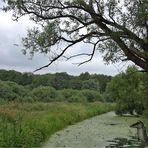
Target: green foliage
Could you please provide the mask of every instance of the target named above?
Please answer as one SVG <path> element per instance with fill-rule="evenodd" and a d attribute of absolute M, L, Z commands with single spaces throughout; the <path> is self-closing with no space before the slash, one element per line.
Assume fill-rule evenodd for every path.
<path fill-rule="evenodd" d="M 32 83 L 33 75 L 30 73 L 22 73 L 12 70 L 8 71 L 4 70 L 0 70 L 0 80 L 5 81 L 12 81 L 20 85 L 30 85 Z"/>
<path fill-rule="evenodd" d="M 40 51 L 41 53 L 45 53 L 47 54 L 49 50 L 49 47 L 52 47 L 58 40 L 58 38 L 56 28 L 58 26 L 58 22 L 47 22 L 46 26 L 41 32 L 38 27 L 37 29 L 36 27 L 35 27 L 30 30 L 28 30 L 28 35 L 27 33 L 28 38 L 23 38 L 22 41 L 24 46 L 29 49 L 29 48 L 33 51 L 29 53 L 33 56 L 35 52 L 39 52 Z M 24 54 L 26 54 L 26 52 L 24 49 Z"/>
<path fill-rule="evenodd" d="M 144 109 L 146 106 L 147 102 L 144 98 L 143 88 L 144 90 L 143 80 L 144 74 L 138 72 L 137 68 L 134 66 L 130 67 L 129 66 L 125 73 L 122 73 L 114 77 L 108 85 L 107 90 L 107 92 L 106 92 L 110 98 L 111 101 L 116 101 L 117 103 L 117 109 L 116 109 L 118 114 L 128 113 L 133 114 L 134 112 L 134 111 L 138 114 L 142 114 Z"/>
<path fill-rule="evenodd" d="M 55 87 L 53 88 L 58 89 L 69 88 L 69 84 L 70 76 L 66 73 L 62 72 L 64 73 L 57 73 L 54 75 L 54 79 L 53 80 L 51 83 L 52 83 L 52 87 Z"/>
<path fill-rule="evenodd" d="M 102 96 L 103 95 L 98 92 L 103 92 L 106 87 L 107 83 L 111 80 L 111 76 L 100 75 L 96 75 L 98 74 L 91 75 L 87 72 L 83 73 L 79 76 L 72 76 L 65 73 L 48 74 L 42 75 L 35 75 L 27 73 L 21 73 L 13 71 L 0 70 L 0 82 L 0 100 L 3 101 L 10 101 L 29 102 L 40 101 L 47 102 L 56 101 L 77 102 L 86 102 L 103 101 Z M 20 84 L 22 85 L 17 85 Z"/>
<path fill-rule="evenodd" d="M 90 74 L 87 72 L 80 74 L 80 76 L 79 76 L 81 80 L 86 80 L 90 79 Z"/>
<path fill-rule="evenodd" d="M 87 102 L 87 98 L 80 92 L 82 91 L 71 89 L 62 89 L 64 90 L 60 90 L 59 93 L 60 97 L 64 98 L 62 99 L 63 101 L 72 102 Z"/>
<path fill-rule="evenodd" d="M 82 89 L 82 85 L 83 81 L 80 80 L 79 77 L 75 77 L 77 78 L 71 78 L 73 79 L 69 80 L 69 87 L 68 88 L 80 90 Z"/>
<path fill-rule="evenodd" d="M 148 107 L 144 112 L 144 117 L 147 118 L 148 118 Z"/>
<path fill-rule="evenodd" d="M 79 102 L 83 103 L 88 102 L 86 97 L 80 92 L 76 93 L 78 94 L 72 95 L 69 99 L 68 97 L 68 102 Z"/>
<path fill-rule="evenodd" d="M 102 94 L 104 92 L 108 82 L 111 80 L 111 76 L 102 75 L 98 74 L 91 75 L 87 72 L 88 73 L 83 73 L 78 76 L 71 76 L 64 72 L 62 73 L 49 74 L 39 75 L 34 75 L 30 73 L 21 73 L 14 71 L 12 71 L 0 70 L 0 80 L 5 81 L 11 81 L 15 82 L 20 85 L 22 85 L 29 89 L 35 88 L 41 86 L 49 86 L 59 90 L 64 89 L 75 89 L 80 90 L 84 88 L 87 89 L 92 89 L 98 91 L 99 89 Z"/>
<path fill-rule="evenodd" d="M 143 76 L 143 96 L 146 103 L 145 102 L 146 106 L 147 107 L 148 107 L 148 103 L 147 99 L 148 95 L 148 73 L 145 73 Z"/>
<path fill-rule="evenodd" d="M 26 87 L 19 85 L 14 82 L 8 81 L 0 81 L 0 89 L 1 93 L 0 94 L 0 98 L 1 102 L 4 101 L 10 101 L 29 102 L 39 101 L 44 102 L 53 102 L 57 101 L 72 102 L 90 102 L 99 101 L 103 101 L 101 95 L 98 91 L 94 90 L 86 89 L 84 90 L 68 89 L 57 90 L 52 87 L 48 86 L 41 86 L 31 89 L 31 87 Z"/>
<path fill-rule="evenodd" d="M 0 108 L 0 147 L 41 147 L 46 140 L 53 134 L 57 131 L 62 129 L 68 125 L 73 124 L 77 122 L 91 117 L 97 115 L 113 110 L 114 106 L 114 105 L 110 104 L 96 103 L 87 104 L 73 103 L 19 103 L 21 104 L 15 103 L 8 103 L 10 104 L 1 105 Z"/>
<path fill-rule="evenodd" d="M 99 92 L 91 90 L 89 90 L 85 89 L 87 90 L 82 90 L 82 93 L 86 98 L 88 102 L 102 101 L 103 101 Z"/>
<path fill-rule="evenodd" d="M 74 102 L 92 102 L 99 101 L 103 101 L 101 96 L 99 92 L 93 90 L 85 89 L 86 90 L 82 90 L 78 91 L 80 90 L 68 89 L 63 89 L 65 90 L 61 90 L 60 89 L 59 94 L 61 97 L 63 101 Z"/>
<path fill-rule="evenodd" d="M 57 97 L 57 94 L 55 89 L 51 87 L 40 86 L 40 87 L 35 88 L 31 91 L 30 95 L 34 98 L 35 101 L 43 101 L 44 102 L 55 101 Z"/>
<path fill-rule="evenodd" d="M 64 90 L 60 90 L 59 92 L 61 96 L 63 96 L 64 99 L 67 100 L 74 95 L 75 95 L 79 92 L 77 90 L 69 89 L 62 89 Z"/>
<path fill-rule="evenodd" d="M 94 90 L 98 90 L 99 92 L 99 83 L 94 80 L 96 79 L 88 79 L 90 80 L 86 80 L 82 82 L 82 89 L 87 89 Z"/>
<path fill-rule="evenodd" d="M 136 23 L 141 26 L 145 26 L 146 24 L 146 23 L 148 16 L 148 1 L 146 0 L 142 0 L 140 4 L 137 8 L 137 14 L 136 12 L 137 22 Z"/>
<path fill-rule="evenodd" d="M 22 97 L 22 98 L 26 95 L 27 91 L 24 87 L 19 85 L 14 82 L 6 81 L 1 81 L 0 79 L 0 99 L 6 101 L 12 101 L 18 99 L 20 98 L 18 97 Z"/>

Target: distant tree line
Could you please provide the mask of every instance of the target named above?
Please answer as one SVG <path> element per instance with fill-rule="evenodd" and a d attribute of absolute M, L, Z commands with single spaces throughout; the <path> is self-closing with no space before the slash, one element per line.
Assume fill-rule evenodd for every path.
<path fill-rule="evenodd" d="M 34 75 L 30 73 L 22 73 L 15 71 L 12 70 L 8 71 L 4 70 L 0 70 L 0 100 L 1 102 L 6 101 L 22 101 L 29 102 L 40 101 L 47 102 L 56 101 L 77 102 L 86 102 L 103 101 L 102 95 L 105 91 L 107 84 L 111 79 L 111 76 L 100 75 L 94 74 L 92 75 L 87 72 L 85 73 L 80 74 L 79 76 L 75 76 L 69 75 L 65 72 L 61 73 L 50 74 L 38 75 Z"/>
<path fill-rule="evenodd" d="M 78 76 L 74 76 L 70 75 L 65 72 L 52 74 L 36 75 L 34 75 L 30 73 L 22 73 L 15 71 L 12 70 L 8 71 L 4 70 L 0 70 L 0 80 L 5 81 L 12 81 L 20 85 L 27 86 L 34 88 L 41 86 L 49 86 L 55 88 L 56 90 L 65 89 L 78 89 L 76 90 L 86 89 L 95 90 L 101 92 L 101 93 L 105 91 L 107 84 L 111 79 L 111 76 L 102 75 L 96 74 L 92 74 L 92 75 L 87 72 L 83 73 Z"/>

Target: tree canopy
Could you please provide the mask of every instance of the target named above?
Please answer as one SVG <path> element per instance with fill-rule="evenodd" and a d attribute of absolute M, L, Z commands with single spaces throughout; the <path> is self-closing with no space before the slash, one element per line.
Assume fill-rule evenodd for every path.
<path fill-rule="evenodd" d="M 50 58 L 50 62 L 46 65 L 40 68 L 41 69 L 50 65 L 55 61 L 62 57 L 66 58 L 67 60 L 75 57 L 84 56 L 88 56 L 88 59 L 86 61 L 82 61 L 79 65 L 91 61 L 95 54 L 97 50 L 103 53 L 103 58 L 107 63 L 121 61 L 130 60 L 143 69 L 148 72 L 148 0 L 80 0 L 13 0 L 2 0 L 7 4 L 2 10 L 8 11 L 13 10 L 13 15 L 16 20 L 25 15 L 29 15 L 30 19 L 41 26 L 35 27 L 29 30 L 27 37 L 23 38 L 23 44 L 25 48 L 24 52 L 25 54 L 29 52 L 32 56 L 37 52 L 49 54 Z M 65 56 L 65 52 L 70 48 L 75 45 L 82 42 L 92 45 L 92 47 L 89 52 L 81 51 L 75 55 Z"/>
<path fill-rule="evenodd" d="M 117 107 L 116 110 L 117 114 L 121 114 L 128 113 L 133 114 L 134 112 L 134 111 L 138 114 L 142 114 L 144 109 L 147 108 L 147 86 L 148 79 L 147 78 L 148 74 L 146 73 L 139 73 L 137 67 L 133 66 L 132 67 L 128 67 L 126 71 L 117 75 L 108 83 L 106 91 L 108 94 L 110 98 L 110 100 L 114 101 L 117 103 Z"/>

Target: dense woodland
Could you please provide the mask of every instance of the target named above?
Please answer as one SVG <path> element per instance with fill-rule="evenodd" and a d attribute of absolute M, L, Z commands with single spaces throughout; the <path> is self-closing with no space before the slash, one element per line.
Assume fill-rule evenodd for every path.
<path fill-rule="evenodd" d="M 96 74 L 90 74 L 87 72 L 83 73 L 78 76 L 73 76 L 66 73 L 60 73 L 39 75 L 35 75 L 30 73 L 23 73 L 12 71 L 0 70 L 0 96 L 1 102 L 9 101 L 32 102 L 36 101 L 43 102 L 64 102 L 93 102 L 97 101 L 106 102 L 116 102 L 117 106 L 116 110 L 117 114 L 121 114 L 126 113 L 134 114 L 135 112 L 141 115 L 146 108 L 148 103 L 147 99 L 148 95 L 148 75 L 145 73 L 137 71 L 139 70 L 134 66 L 131 67 L 129 67 L 126 71 L 119 74 L 113 77 L 104 75 Z"/>
<path fill-rule="evenodd" d="M 104 92 L 107 84 L 111 79 L 111 76 L 102 75 L 98 75 L 96 74 L 90 75 L 88 72 L 80 74 L 79 76 L 75 76 L 69 75 L 65 72 L 61 73 L 50 74 L 38 75 L 34 75 L 31 73 L 22 73 L 11 70 L 9 71 L 4 70 L 0 70 L 0 80 L 5 81 L 12 81 L 20 85 L 26 86 L 30 86 L 31 88 L 35 88 L 39 86 L 50 86 L 58 90 L 61 89 L 68 89 L 66 88 L 73 89 L 89 89 L 96 90 L 102 92 Z"/>
<path fill-rule="evenodd" d="M 101 93 L 105 92 L 105 91 L 107 84 L 111 80 L 111 76 L 99 75 L 95 74 L 91 75 L 88 72 L 80 74 L 79 76 L 72 76 L 65 73 L 46 74 L 44 75 L 34 75 L 30 73 L 22 73 L 14 71 L 12 71 L 0 70 L 0 90 L 1 92 L 0 96 L 1 100 L 5 100 L 11 101 L 15 100 L 24 101 L 45 101 L 43 102 L 58 101 L 79 102 L 83 102 L 87 101 L 89 102 L 98 101 L 102 101 Z"/>

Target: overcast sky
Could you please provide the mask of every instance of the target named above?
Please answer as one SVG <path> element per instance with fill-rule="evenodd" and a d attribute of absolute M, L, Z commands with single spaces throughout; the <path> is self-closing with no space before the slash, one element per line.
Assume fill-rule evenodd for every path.
<path fill-rule="evenodd" d="M 35 55 L 31 61 L 29 56 L 27 56 L 23 55 L 21 50 L 24 48 L 21 45 L 21 38 L 26 36 L 27 31 L 26 30 L 34 25 L 28 20 L 28 18 L 21 18 L 18 22 L 12 21 L 12 17 L 10 13 L 5 13 L 1 11 L 0 12 L 0 69 L 4 69 L 13 70 L 24 72 L 32 72 L 36 69 L 48 63 L 48 57 L 44 55 Z M 42 70 L 38 71 L 37 73 L 43 74 L 44 73 L 67 72 L 68 74 L 77 75 L 78 75 L 83 72 L 95 73 L 100 74 L 111 75 L 115 75 L 125 69 L 124 63 L 119 63 L 115 65 L 105 65 L 104 62 L 99 54 L 97 54 L 94 59 L 90 62 L 79 67 L 73 63 L 84 60 L 80 57 L 74 60 L 66 61 L 67 62 L 61 61 L 62 60 L 56 62 L 51 66 Z M 80 44 L 75 47 L 70 50 L 69 55 L 70 53 L 75 48 L 77 48 L 77 50 L 89 49 L 90 48 L 88 45 Z M 15 46 L 14 44 L 19 44 L 19 46 Z"/>

